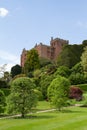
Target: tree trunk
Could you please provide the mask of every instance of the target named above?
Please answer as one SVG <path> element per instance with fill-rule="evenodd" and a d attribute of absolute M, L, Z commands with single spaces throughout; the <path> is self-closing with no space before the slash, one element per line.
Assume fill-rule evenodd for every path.
<path fill-rule="evenodd" d="M 24 118 L 25 116 L 24 112 L 22 112 L 21 117 Z"/>
<path fill-rule="evenodd" d="M 24 118 L 25 116 L 24 107 L 23 105 L 21 113 L 21 117 Z"/>

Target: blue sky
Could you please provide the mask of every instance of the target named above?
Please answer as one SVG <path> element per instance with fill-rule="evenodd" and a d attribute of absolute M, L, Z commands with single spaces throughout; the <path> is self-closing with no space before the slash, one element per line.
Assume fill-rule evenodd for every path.
<path fill-rule="evenodd" d="M 20 64 L 20 56 L 23 48 L 30 49 L 34 47 L 36 43 L 40 43 L 41 42 L 45 44 L 50 44 L 50 39 L 53 35 L 54 38 L 58 37 L 69 41 L 70 44 L 81 44 L 83 40 L 87 39 L 87 0 L 0 0 L 0 66 L 4 65 L 2 64 L 7 64 L 7 69 L 9 70 L 11 66 L 15 65 L 16 64 Z"/>

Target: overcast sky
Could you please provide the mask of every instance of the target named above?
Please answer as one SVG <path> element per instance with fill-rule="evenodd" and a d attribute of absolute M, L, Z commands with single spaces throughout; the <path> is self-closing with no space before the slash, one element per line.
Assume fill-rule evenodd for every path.
<path fill-rule="evenodd" d="M 50 44 L 50 39 L 53 35 L 54 38 L 58 37 L 69 41 L 70 44 L 81 44 L 83 40 L 87 39 L 87 0 L 0 0 L 0 66 L 4 64 L 7 64 L 7 68 L 10 69 L 10 67 L 16 64 L 20 64 L 20 56 L 23 48 L 30 49 L 34 47 L 36 43 L 38 44 L 41 42 L 45 44 Z"/>

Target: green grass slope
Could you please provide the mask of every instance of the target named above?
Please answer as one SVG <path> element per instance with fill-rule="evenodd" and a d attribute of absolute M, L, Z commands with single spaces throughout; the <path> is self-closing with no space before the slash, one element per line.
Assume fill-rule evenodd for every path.
<path fill-rule="evenodd" d="M 77 107 L 71 107 L 67 108 L 62 112 L 53 111 L 55 112 L 49 112 L 34 114 L 30 116 L 29 116 L 25 119 L 1 119 L 0 122 L 0 130 L 87 130 L 87 108 Z"/>

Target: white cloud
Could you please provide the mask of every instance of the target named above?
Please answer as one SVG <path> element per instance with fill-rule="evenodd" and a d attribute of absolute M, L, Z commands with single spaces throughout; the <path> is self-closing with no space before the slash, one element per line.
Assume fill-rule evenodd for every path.
<path fill-rule="evenodd" d="M 8 15 L 9 11 L 8 10 L 4 8 L 0 8 L 0 17 L 4 17 Z"/>
<path fill-rule="evenodd" d="M 6 71 L 10 71 L 11 67 L 17 64 L 20 64 L 20 57 L 16 56 L 15 55 L 5 51 L 1 50 L 0 51 L 0 66 L 4 66 L 2 65 L 7 64 L 6 67 Z"/>

